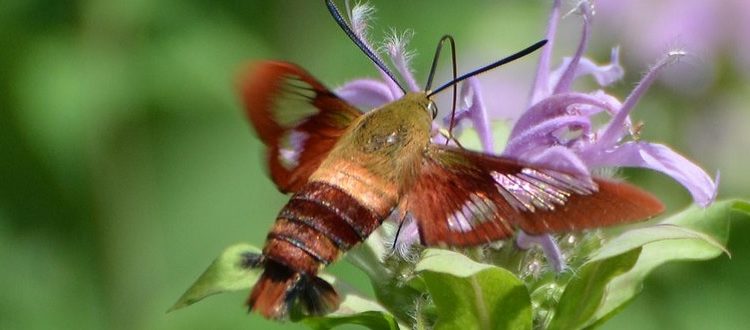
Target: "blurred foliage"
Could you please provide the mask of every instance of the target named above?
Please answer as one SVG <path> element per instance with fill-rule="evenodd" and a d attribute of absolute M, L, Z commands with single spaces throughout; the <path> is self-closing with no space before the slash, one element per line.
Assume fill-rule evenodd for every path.
<path fill-rule="evenodd" d="M 376 74 L 372 67 L 336 27 L 321 4 L 314 1 L 217 1 L 5 0 L 0 3 L 0 229 L 0 329 L 135 329 L 282 328 L 278 325 L 244 313 L 244 293 L 225 295 L 187 310 L 165 314 L 176 297 L 223 247 L 242 240 L 260 245 L 274 217 L 285 200 L 264 175 L 262 150 L 243 118 L 233 90 L 234 75 L 245 61 L 258 58 L 284 59 L 298 63 L 333 87 L 351 78 Z M 647 123 L 643 136 L 647 139 L 668 142 L 710 170 L 722 169 L 721 196 L 747 196 L 750 177 L 744 172 L 750 136 L 746 131 L 750 116 L 747 78 L 717 56 L 717 72 L 710 88 L 686 96 L 665 87 L 651 90 L 634 115 Z M 740 328 L 750 322 L 746 293 L 750 291 L 746 275 L 750 268 L 750 224 L 735 224 L 728 248 L 734 255 L 702 263 L 669 265 L 656 271 L 646 283 L 645 293 L 604 328 L 680 329 Z M 379 11 L 378 26 L 417 31 L 411 47 L 422 54 L 413 61 L 419 77 L 424 76 L 437 39 L 450 31 L 459 42 L 459 70 L 492 60 L 537 40 L 542 34 L 548 5 L 546 1 L 484 1 L 456 6 L 454 1 L 375 1 Z M 657 174 L 629 170 L 624 174 L 663 197 L 673 211 L 689 203 L 688 195 L 678 185 Z M 528 87 L 534 62 L 528 60 L 494 72 L 482 79 L 505 79 Z M 330 271 L 365 291 L 370 290 L 366 279 L 344 262 Z M 619 95 L 624 95 L 648 63 L 628 62 L 628 51 L 622 50 L 628 72 Z M 592 53 L 602 61 L 615 41 L 596 34 Z M 558 54 L 569 54 L 577 33 L 561 34 Z M 577 31 L 579 25 L 563 21 L 562 30 Z M 374 40 L 382 38 L 384 30 L 373 30 Z"/>

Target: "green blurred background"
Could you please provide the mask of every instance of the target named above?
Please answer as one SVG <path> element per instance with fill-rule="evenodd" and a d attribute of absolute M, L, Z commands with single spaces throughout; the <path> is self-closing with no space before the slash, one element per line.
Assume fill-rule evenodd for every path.
<path fill-rule="evenodd" d="M 300 64 L 332 87 L 361 76 L 376 76 L 373 68 L 336 26 L 320 1 L 88 0 L 84 1 L 2 0 L 0 8 L 0 329 L 269 329 L 282 327 L 244 312 L 245 292 L 214 297 L 189 308 L 166 314 L 166 310 L 224 247 L 242 241 L 260 245 L 276 213 L 286 200 L 266 178 L 261 147 L 243 117 L 231 82 L 246 60 L 264 58 L 289 60 Z M 646 122 L 642 138 L 669 143 L 704 166 L 710 174 L 720 168 L 723 178 L 719 197 L 747 196 L 750 135 L 745 130 L 750 121 L 748 75 L 732 60 L 733 49 L 728 47 L 692 63 L 674 66 L 673 70 L 695 71 L 696 67 L 711 66 L 710 76 L 687 92 L 663 82 L 651 90 L 635 112 L 635 118 Z M 660 269 L 646 282 L 645 293 L 604 328 L 680 329 L 741 328 L 750 323 L 749 302 L 750 224 L 735 223 L 729 246 L 733 256 L 700 263 L 673 264 Z M 372 1 L 379 10 L 372 37 L 379 41 L 388 27 L 416 32 L 411 48 L 422 54 L 413 60 L 417 77 L 424 79 L 436 41 L 443 33 L 454 33 L 459 45 L 460 72 L 528 45 L 542 37 L 549 5 L 547 1 L 480 1 L 469 3 L 442 1 Z M 663 197 L 673 212 L 691 203 L 687 192 L 664 176 L 643 171 L 628 171 L 623 174 Z M 526 93 L 536 60 L 527 59 L 483 76 L 488 86 L 497 81 Z M 627 32 L 596 23 L 590 56 L 599 61 L 607 61 L 610 48 Z M 622 50 L 627 77 L 612 93 L 623 98 L 650 62 L 638 61 L 625 46 Z M 580 30 L 580 21 L 573 16 L 563 21 L 554 63 L 574 49 Z M 341 262 L 332 271 L 368 291 L 362 274 Z"/>

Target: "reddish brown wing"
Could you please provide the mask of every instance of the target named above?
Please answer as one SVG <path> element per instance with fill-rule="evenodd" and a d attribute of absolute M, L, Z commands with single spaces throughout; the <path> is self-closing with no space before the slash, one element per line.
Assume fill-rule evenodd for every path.
<path fill-rule="evenodd" d="M 603 179 L 588 179 L 548 169 L 526 165 L 511 159 L 446 147 L 434 145 L 427 152 L 421 173 L 415 185 L 406 197 L 404 207 L 417 221 L 422 243 L 428 245 L 470 246 L 507 238 L 513 235 L 517 227 L 530 234 L 553 233 L 608 226 L 623 223 L 644 220 L 662 212 L 663 206 L 660 201 L 648 193 L 632 185 Z"/>
<path fill-rule="evenodd" d="M 282 192 L 293 192 L 298 190 L 318 167 L 322 161 L 353 120 L 361 114 L 357 109 L 337 97 L 303 69 L 293 64 L 284 62 L 267 61 L 252 64 L 241 78 L 240 89 L 246 112 L 259 137 L 268 147 L 268 159 L 271 177 Z"/>

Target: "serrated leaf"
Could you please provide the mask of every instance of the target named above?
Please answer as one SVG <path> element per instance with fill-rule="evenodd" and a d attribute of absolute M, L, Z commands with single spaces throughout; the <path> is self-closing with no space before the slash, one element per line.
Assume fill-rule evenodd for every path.
<path fill-rule="evenodd" d="M 599 260 L 587 262 L 566 286 L 558 304 L 548 329 L 578 329 L 585 325 L 596 312 L 605 298 L 607 285 L 613 278 L 628 271 L 635 265 L 640 253 L 640 247 L 623 254 Z"/>
<path fill-rule="evenodd" d="M 199 277 L 168 311 L 171 311 L 185 307 L 199 301 L 208 296 L 228 291 L 247 290 L 256 282 L 262 270 L 261 268 L 254 269 L 243 266 L 248 254 L 259 254 L 261 250 L 251 245 L 242 243 L 228 247 L 224 250 Z"/>
<path fill-rule="evenodd" d="M 589 328 L 595 328 L 613 316 L 641 290 L 643 279 L 655 268 L 670 261 L 687 260 L 704 260 L 714 258 L 727 251 L 723 248 L 728 239 L 730 222 L 735 219 L 750 220 L 750 203 L 738 200 L 716 202 L 706 209 L 699 208 L 694 206 L 668 218 L 662 224 L 674 225 L 699 234 L 697 238 L 651 239 L 644 242 L 640 258 L 632 269 L 626 273 L 614 279 L 607 287 L 608 294 L 605 302 L 593 316 L 589 322 Z M 631 239 L 616 238 L 607 243 L 602 249 L 603 251 L 624 250 L 614 245 L 623 244 L 632 246 L 636 238 L 626 232 L 621 235 Z"/>
<path fill-rule="evenodd" d="M 478 263 L 461 254 L 445 250 L 428 249 L 424 251 L 422 260 L 417 264 L 416 269 L 425 282 L 437 309 L 437 318 L 434 329 L 532 329 L 532 319 L 530 297 L 524 284 L 509 271 L 495 266 Z"/>

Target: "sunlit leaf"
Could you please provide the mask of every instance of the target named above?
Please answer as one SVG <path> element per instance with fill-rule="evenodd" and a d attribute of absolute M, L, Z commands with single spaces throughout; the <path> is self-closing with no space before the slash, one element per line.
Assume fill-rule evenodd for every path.
<path fill-rule="evenodd" d="M 422 260 L 418 263 L 416 269 L 424 280 L 437 308 L 437 318 L 434 329 L 531 329 L 532 321 L 530 298 L 525 285 L 509 271 L 495 266 L 475 262 L 461 254 L 445 250 L 429 249 L 424 252 Z"/>
<path fill-rule="evenodd" d="M 664 223 L 646 227 L 629 230 L 614 238 L 594 254 L 591 260 L 603 260 L 645 245 L 662 241 L 686 239 L 701 240 L 728 254 L 730 254 L 721 243 L 712 237 L 704 233 L 684 227 L 679 226 L 672 224 Z"/>
<path fill-rule="evenodd" d="M 680 234 L 671 229 L 664 232 L 664 237 L 652 236 L 647 240 L 625 233 L 609 242 L 602 248 L 603 254 L 610 254 L 617 250 L 622 250 L 635 246 L 635 242 L 643 243 L 641 255 L 634 267 L 626 273 L 614 279 L 606 288 L 609 293 L 605 302 L 593 316 L 589 322 L 592 327 L 600 325 L 609 318 L 613 316 L 641 290 L 643 280 L 653 269 L 667 262 L 681 260 L 702 260 L 714 258 L 727 251 L 723 248 L 729 238 L 729 224 L 736 219 L 750 220 L 750 204 L 744 201 L 732 200 L 717 202 L 705 209 L 693 206 L 665 220 L 662 224 L 676 225 L 686 229 L 689 237 Z"/>
<path fill-rule="evenodd" d="M 223 292 L 249 289 L 257 280 L 262 269 L 256 269 L 250 268 L 245 265 L 248 256 L 260 253 L 259 249 L 249 244 L 240 243 L 226 248 L 218 258 L 214 260 L 211 264 L 169 310 L 171 311 L 185 307 L 199 301 L 208 296 Z"/>
<path fill-rule="evenodd" d="M 387 268 L 383 260 L 388 253 L 383 242 L 386 236 L 393 235 L 397 227 L 386 224 L 374 232 L 364 243 L 357 246 L 346 254 L 346 260 L 362 270 L 369 278 L 377 300 L 391 313 L 397 318 L 403 320 L 411 319 L 411 309 L 406 307 L 411 306 L 415 300 L 424 293 L 409 286 L 400 283 L 401 279 L 394 277 L 393 271 Z"/>
<path fill-rule="evenodd" d="M 225 292 L 250 289 L 258 279 L 263 268 L 251 268 L 247 266 L 248 259 L 260 253 L 260 249 L 248 244 L 241 243 L 228 247 L 223 251 L 168 311 L 173 311 L 190 305 L 212 295 Z M 343 298 L 342 303 L 336 311 L 323 317 L 303 317 L 298 320 L 314 329 L 325 329 L 344 324 L 356 324 L 366 326 L 372 329 L 400 329 L 394 317 L 387 312 L 384 307 L 353 292 L 348 285 L 342 283 L 331 275 L 321 274 L 321 277 L 335 286 L 338 292 Z"/>
<path fill-rule="evenodd" d="M 400 328 L 394 317 L 390 314 L 386 312 L 374 311 L 367 311 L 358 313 L 345 316 L 308 317 L 300 321 L 313 329 L 330 329 L 337 326 L 349 324 L 354 324 L 364 326 L 370 329 L 377 330 L 383 329 L 386 330 L 398 330 Z"/>
<path fill-rule="evenodd" d="M 548 329 L 577 329 L 583 326 L 597 310 L 602 303 L 606 296 L 606 287 L 613 278 L 630 270 L 636 262 L 641 250 L 637 248 L 623 254 L 589 262 L 583 265 L 566 287 L 555 311 L 554 316 Z"/>

